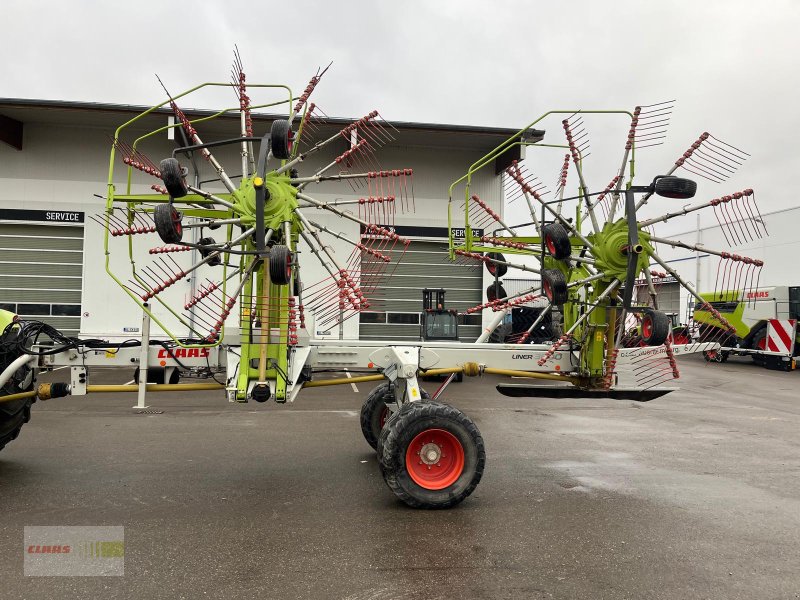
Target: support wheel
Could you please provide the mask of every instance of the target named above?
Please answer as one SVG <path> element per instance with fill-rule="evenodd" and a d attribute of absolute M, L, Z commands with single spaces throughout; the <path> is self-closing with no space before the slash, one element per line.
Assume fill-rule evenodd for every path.
<path fill-rule="evenodd" d="M 669 198 L 680 199 L 688 199 L 694 197 L 697 189 L 697 185 L 695 181 L 690 180 L 673 176 L 667 176 L 656 179 L 655 186 L 655 193 L 660 196 Z"/>
<path fill-rule="evenodd" d="M 281 160 L 290 158 L 294 137 L 289 121 L 282 119 L 273 121 L 270 132 L 271 146 L 271 150 L 274 157 Z"/>
<path fill-rule="evenodd" d="M 641 326 L 641 337 L 643 342 L 649 346 L 659 346 L 665 343 L 670 334 L 671 326 L 671 322 L 669 318 L 665 313 L 654 310 L 646 310 L 643 316 Z"/>
<path fill-rule="evenodd" d="M 304 288 L 301 280 L 298 273 L 296 274 L 292 285 L 292 296 L 301 296 Z"/>
<path fill-rule="evenodd" d="M 493 283 L 486 288 L 487 301 L 492 302 L 499 299 L 503 299 L 507 298 L 507 293 L 502 284 L 498 283 Z"/>
<path fill-rule="evenodd" d="M 401 501 L 414 508 L 447 508 L 457 505 L 472 493 L 481 479 L 485 465 L 485 450 L 483 440 L 475 424 L 464 414 L 454 407 L 436 402 L 414 402 L 406 405 L 390 420 L 381 435 L 382 441 L 378 458 L 382 474 L 387 485 Z"/>
<path fill-rule="evenodd" d="M 377 448 L 378 439 L 385 424 L 391 415 L 391 412 L 387 404 L 395 401 L 393 392 L 390 383 L 386 382 L 379 385 L 370 392 L 361 408 L 360 421 L 362 433 L 366 441 L 373 449 Z"/>
<path fill-rule="evenodd" d="M 505 264 L 499 264 L 492 262 L 485 262 L 486 266 L 489 273 L 494 276 L 502 277 L 508 272 L 508 266 Z M 487 253 L 488 258 L 500 261 L 505 262 L 505 258 L 503 254 L 494 252 Z"/>
<path fill-rule="evenodd" d="M 292 256 L 287 246 L 283 245 L 275 245 L 270 249 L 269 260 L 269 268 L 270 280 L 277 285 L 286 285 L 290 283 L 291 279 L 292 265 Z"/>
<path fill-rule="evenodd" d="M 204 237 L 199 240 L 198 245 L 202 247 L 198 249 L 202 258 L 207 258 L 216 249 L 209 248 L 206 246 L 213 246 L 217 244 L 213 237 Z M 215 254 L 207 263 L 208 266 L 217 266 L 221 264 L 222 260 L 220 254 Z"/>
<path fill-rule="evenodd" d="M 179 243 L 182 238 L 182 215 L 174 207 L 171 203 L 167 204 L 160 204 L 155 207 L 153 215 L 157 233 L 163 242 L 170 244 Z"/>
<path fill-rule="evenodd" d="M 547 250 L 553 258 L 560 260 L 566 259 L 570 257 L 572 251 L 568 233 L 560 223 L 551 223 L 543 227 L 543 233 L 544 243 Z"/>
<path fill-rule="evenodd" d="M 542 285 L 544 293 L 552 305 L 563 305 L 568 299 L 567 283 L 563 272 L 557 269 L 546 269 L 542 271 Z"/>
<path fill-rule="evenodd" d="M 161 173 L 161 177 L 165 187 L 172 198 L 180 198 L 186 196 L 189 190 L 185 178 L 183 170 L 176 158 L 168 158 L 160 161 L 159 169 Z"/>
<path fill-rule="evenodd" d="M 717 350 L 710 350 L 708 351 L 703 351 L 703 356 L 706 362 L 723 363 L 727 361 L 729 354 L 728 352 Z"/>
<path fill-rule="evenodd" d="M 377 450 L 379 437 L 386 423 L 393 414 L 387 404 L 392 404 L 396 401 L 391 383 L 386 382 L 377 386 L 370 392 L 361 408 L 360 417 L 360 422 L 362 433 L 366 441 L 372 448 Z M 424 400 L 428 400 L 431 396 L 422 388 L 421 395 Z"/>

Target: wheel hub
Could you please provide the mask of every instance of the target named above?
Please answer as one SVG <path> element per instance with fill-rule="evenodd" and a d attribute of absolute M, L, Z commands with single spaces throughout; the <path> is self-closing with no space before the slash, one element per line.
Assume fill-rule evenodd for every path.
<path fill-rule="evenodd" d="M 442 450 L 440 446 L 433 442 L 430 442 L 425 444 L 419 452 L 420 460 L 430 468 L 431 465 L 439 465 L 439 462 L 442 457 Z"/>

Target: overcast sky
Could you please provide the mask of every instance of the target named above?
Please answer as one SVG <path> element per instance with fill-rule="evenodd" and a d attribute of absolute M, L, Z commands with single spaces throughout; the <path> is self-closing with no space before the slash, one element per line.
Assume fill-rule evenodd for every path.
<path fill-rule="evenodd" d="M 376 107 L 390 120 L 521 127 L 546 110 L 557 108 L 626 108 L 675 98 L 677 103 L 667 144 L 641 157 L 640 171 L 645 176 L 661 172 L 705 129 L 753 155 L 729 184 L 708 188 L 708 196 L 753 186 L 768 207 L 794 205 L 798 167 L 797 146 L 800 77 L 798 73 L 800 4 L 797 0 L 609 1 L 400 1 L 274 2 L 137 0 L 133 2 L 6 0 L 2 4 L 3 27 L 0 96 L 151 105 L 163 99 L 153 74 L 157 72 L 172 91 L 184 89 L 203 81 L 228 81 L 233 45 L 238 44 L 249 80 L 285 83 L 300 91 L 319 66 L 334 62 L 314 98 L 330 116 L 358 116 Z M 594 157 L 605 156 L 604 141 L 593 137 L 607 132 L 599 125 L 592 133 Z M 547 142 L 563 140 L 558 121 L 549 121 Z M 626 133 L 622 128 L 611 142 L 615 164 Z M 593 184 L 603 187 L 611 175 L 604 167 Z M 550 182 L 556 174 L 547 172 L 542 178 Z"/>

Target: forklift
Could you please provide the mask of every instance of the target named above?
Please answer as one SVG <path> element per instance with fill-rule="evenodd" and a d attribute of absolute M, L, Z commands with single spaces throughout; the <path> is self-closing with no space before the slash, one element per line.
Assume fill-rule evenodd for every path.
<path fill-rule="evenodd" d="M 424 288 L 422 292 L 423 298 L 423 308 L 420 319 L 420 340 L 425 341 L 459 341 L 458 328 L 458 310 L 445 308 L 445 298 L 446 290 L 442 288 Z M 463 379 L 463 373 L 456 373 L 454 380 L 460 383 Z"/>

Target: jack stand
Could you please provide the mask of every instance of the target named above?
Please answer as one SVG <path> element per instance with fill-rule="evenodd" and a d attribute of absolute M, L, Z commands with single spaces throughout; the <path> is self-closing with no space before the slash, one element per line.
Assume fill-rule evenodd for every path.
<path fill-rule="evenodd" d="M 137 404 L 131 408 L 141 410 L 149 407 L 145 404 L 146 389 L 148 378 L 149 352 L 150 332 L 150 318 L 147 312 L 149 304 L 145 302 L 142 323 L 142 328 L 141 349 L 139 363 L 139 378 L 137 400 Z"/>

